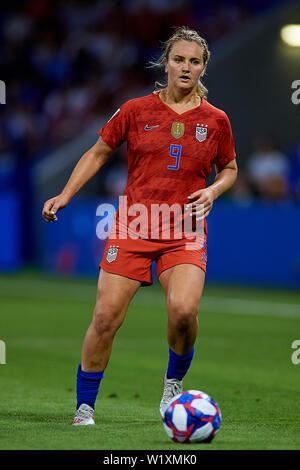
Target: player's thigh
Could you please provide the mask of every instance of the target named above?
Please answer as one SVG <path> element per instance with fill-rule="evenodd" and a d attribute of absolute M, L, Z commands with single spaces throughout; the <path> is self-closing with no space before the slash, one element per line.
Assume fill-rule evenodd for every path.
<path fill-rule="evenodd" d="M 108 321 L 112 321 L 121 317 L 125 316 L 128 307 L 131 300 L 141 285 L 141 282 L 133 279 L 127 278 L 123 276 L 109 273 L 102 269 L 101 269 L 99 274 L 96 303 L 94 313 L 94 318 L 107 318 Z"/>
<path fill-rule="evenodd" d="M 159 281 L 165 291 L 166 299 L 166 303 L 168 314 L 193 315 L 197 315 L 200 301 L 204 286 L 205 278 L 205 272 L 198 266 L 191 264 L 179 264 L 163 271 L 159 277 Z"/>

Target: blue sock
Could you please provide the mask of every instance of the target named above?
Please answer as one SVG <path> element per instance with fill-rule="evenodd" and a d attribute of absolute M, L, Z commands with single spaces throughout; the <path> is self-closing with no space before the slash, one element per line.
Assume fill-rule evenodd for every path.
<path fill-rule="evenodd" d="M 96 399 L 98 394 L 101 380 L 104 375 L 104 371 L 98 372 L 86 372 L 81 370 L 81 362 L 78 367 L 77 376 L 77 405 L 76 410 L 83 403 L 87 404 L 93 408 L 94 408 Z"/>
<path fill-rule="evenodd" d="M 186 374 L 190 366 L 194 353 L 194 346 L 191 351 L 187 354 L 183 356 L 178 355 L 169 348 L 169 360 L 167 372 L 167 378 L 177 378 L 181 380 Z"/>

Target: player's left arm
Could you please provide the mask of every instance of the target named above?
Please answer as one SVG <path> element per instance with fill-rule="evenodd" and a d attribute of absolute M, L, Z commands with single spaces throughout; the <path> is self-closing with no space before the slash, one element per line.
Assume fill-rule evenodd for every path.
<path fill-rule="evenodd" d="M 196 215 L 197 220 L 198 219 L 206 218 L 211 211 L 214 201 L 224 193 L 230 189 L 236 181 L 238 170 L 236 159 L 230 160 L 230 162 L 223 166 L 217 164 L 215 165 L 216 175 L 214 183 L 206 188 L 193 192 L 188 198 L 191 202 L 186 207 L 191 210 L 192 214 Z"/>

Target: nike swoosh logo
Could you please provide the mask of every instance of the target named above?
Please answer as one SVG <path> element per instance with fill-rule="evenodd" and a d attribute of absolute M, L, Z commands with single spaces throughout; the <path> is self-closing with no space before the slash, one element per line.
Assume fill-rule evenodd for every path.
<path fill-rule="evenodd" d="M 144 128 L 144 130 L 148 131 L 153 129 L 157 127 L 159 127 L 159 125 L 150 126 L 146 125 Z"/>

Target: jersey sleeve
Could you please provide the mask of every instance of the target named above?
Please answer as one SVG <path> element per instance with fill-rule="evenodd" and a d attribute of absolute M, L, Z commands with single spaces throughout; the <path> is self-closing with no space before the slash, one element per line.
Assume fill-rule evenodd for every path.
<path fill-rule="evenodd" d="M 236 158 L 236 155 L 234 142 L 231 125 L 227 115 L 224 112 L 224 118 L 223 125 L 221 129 L 220 138 L 218 145 L 218 149 L 216 157 L 214 163 L 222 167 L 226 165 L 231 161 Z"/>
<path fill-rule="evenodd" d="M 130 111 L 129 107 L 128 102 L 122 105 L 111 117 L 106 123 L 98 132 L 98 133 L 106 144 L 107 143 L 115 151 L 121 144 L 127 140 L 129 130 L 130 116 Z"/>

